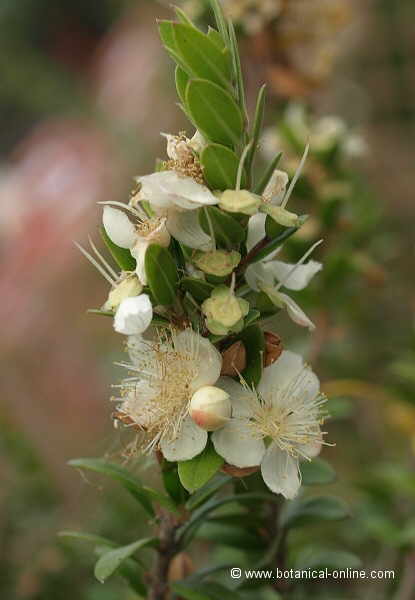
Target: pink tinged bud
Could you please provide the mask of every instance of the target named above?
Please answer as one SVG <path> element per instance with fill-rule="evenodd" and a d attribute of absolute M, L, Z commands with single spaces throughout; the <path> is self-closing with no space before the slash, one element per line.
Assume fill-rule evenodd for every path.
<path fill-rule="evenodd" d="M 189 413 L 194 422 L 201 428 L 207 431 L 213 431 L 218 429 L 224 425 L 229 419 L 231 415 L 231 404 L 229 396 L 224 390 L 214 386 L 203 386 L 196 391 L 193 395 L 190 404 Z"/>

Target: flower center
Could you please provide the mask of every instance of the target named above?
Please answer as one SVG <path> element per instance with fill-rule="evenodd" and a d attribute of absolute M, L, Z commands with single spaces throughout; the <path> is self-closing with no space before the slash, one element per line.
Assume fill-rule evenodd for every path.
<path fill-rule="evenodd" d="M 162 225 L 163 221 L 163 217 L 149 217 L 148 219 L 144 219 L 140 220 L 136 226 L 136 230 L 138 235 L 142 237 L 146 237 L 150 235 L 156 231 Z"/>

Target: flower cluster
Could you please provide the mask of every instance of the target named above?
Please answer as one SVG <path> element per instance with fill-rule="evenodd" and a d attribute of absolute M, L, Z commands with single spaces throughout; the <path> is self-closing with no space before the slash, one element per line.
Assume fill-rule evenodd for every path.
<path fill-rule="evenodd" d="M 228 49 L 234 41 L 213 29 L 205 35 L 188 23 L 161 22 L 160 31 L 166 47 L 178 64 L 176 79 L 183 106 L 197 128 L 194 136 L 163 134 L 167 140 L 167 159 L 151 174 L 136 177 L 134 189 L 127 203 L 106 202 L 103 208 L 103 238 L 120 270 L 115 270 L 91 242 L 93 254 L 81 249 L 111 285 L 108 297 L 99 312 L 113 317 L 114 330 L 126 336 L 129 359 L 120 364 L 129 373 L 116 388 L 114 420 L 136 431 L 138 445 L 144 453 L 156 451 L 168 461 L 195 461 L 209 450 L 218 456 L 218 466 L 261 470 L 264 482 L 273 491 L 292 499 L 300 488 L 299 462 L 317 456 L 323 443 L 324 401 L 317 378 L 301 356 L 283 348 L 275 330 L 284 311 L 295 324 L 313 330 L 315 325 L 291 295 L 303 290 L 322 268 L 322 264 L 308 258 L 321 241 L 313 245 L 295 262 L 283 261 L 284 244 L 308 219 L 286 208 L 307 156 L 307 146 L 292 178 L 278 168 L 278 160 L 274 158 L 263 176 L 255 182 L 254 156 L 257 149 L 264 90 L 258 97 L 257 116 L 251 133 L 248 129 L 240 85 L 229 91 L 228 75 L 235 66 Z M 195 47 L 202 44 L 208 60 L 199 64 Z M 233 77 L 240 82 L 239 71 Z"/>

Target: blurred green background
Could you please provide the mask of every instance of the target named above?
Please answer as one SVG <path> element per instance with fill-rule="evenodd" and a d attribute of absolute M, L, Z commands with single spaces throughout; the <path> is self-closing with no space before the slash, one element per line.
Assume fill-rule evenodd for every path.
<path fill-rule="evenodd" d="M 133 174 L 149 172 L 164 146 L 160 131 L 177 132 L 185 123 L 176 102 L 172 67 L 159 44 L 155 20 L 170 14 L 167 3 L 138 0 L 19 0 L 2 0 L 0 8 L 0 202 L 0 291 L 2 302 L 0 439 L 2 484 L 0 492 L 0 596 L 6 600 L 115 599 L 135 597 L 116 578 L 103 586 L 94 581 L 89 553 L 56 539 L 60 528 L 84 529 L 127 542 L 131 530 L 145 528 L 145 518 L 129 498 L 93 477 L 87 482 L 65 464 L 71 456 L 106 456 L 121 460 L 123 442 L 110 423 L 110 384 L 119 376 L 112 363 L 122 355 L 120 337 L 112 332 L 110 323 L 84 311 L 103 304 L 106 287 L 73 247 L 72 240 L 84 243 L 89 232 L 97 231 L 100 219 L 97 201 L 126 199 Z M 259 79 L 266 78 L 269 90 L 268 125 L 278 129 L 289 103 L 300 100 L 313 116 L 337 115 L 363 136 L 367 151 L 341 174 L 352 183 L 347 227 L 334 232 L 323 260 L 333 269 L 303 297 L 319 327 L 312 340 L 297 339 L 318 369 L 332 399 L 329 438 L 337 444 L 324 452 L 340 474 L 335 490 L 351 501 L 354 511 L 352 521 L 329 531 L 302 530 L 302 536 L 335 537 L 344 547 L 360 554 L 365 568 L 396 568 L 400 579 L 389 587 L 385 582 L 309 588 L 308 598 L 350 598 L 411 600 L 415 586 L 415 479 L 413 474 L 415 443 L 415 387 L 414 174 L 413 161 L 415 80 L 413 64 L 415 3 L 411 0 L 344 1 L 348 16 L 343 24 L 329 19 L 321 31 L 326 1 L 314 0 L 303 23 L 301 2 L 290 17 L 291 37 L 278 26 L 252 31 L 237 19 L 251 103 Z M 304 38 L 317 52 L 332 53 L 325 76 L 310 82 L 301 67 Z M 319 180 L 310 178 L 318 189 L 303 188 L 296 199 L 311 214 L 319 213 Z M 340 269 L 351 258 L 355 268 Z M 333 262 L 342 247 L 341 263 Z M 204 9 L 193 4 L 203 20 Z"/>

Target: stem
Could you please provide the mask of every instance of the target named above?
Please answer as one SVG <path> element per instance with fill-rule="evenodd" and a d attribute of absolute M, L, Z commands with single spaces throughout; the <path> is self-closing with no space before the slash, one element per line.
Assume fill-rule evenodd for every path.
<path fill-rule="evenodd" d="M 249 264 L 254 257 L 272 240 L 266 236 L 256 244 L 246 255 L 241 261 L 236 271 L 237 274 L 239 274 L 245 269 L 245 265 Z"/>
<path fill-rule="evenodd" d="M 176 530 L 179 524 L 173 515 L 161 508 L 159 514 L 160 522 L 158 535 L 160 540 L 151 578 L 151 585 L 148 597 L 148 600 L 167 600 L 169 592 L 168 585 L 168 575 L 170 564 L 173 558 L 178 551 L 176 540 Z"/>

